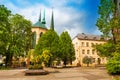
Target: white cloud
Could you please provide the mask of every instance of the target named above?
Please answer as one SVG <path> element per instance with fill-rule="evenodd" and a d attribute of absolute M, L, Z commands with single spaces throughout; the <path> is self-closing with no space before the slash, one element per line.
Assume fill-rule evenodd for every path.
<path fill-rule="evenodd" d="M 78 34 L 79 33 L 80 33 L 84 32 L 82 28 L 83 26 L 84 28 L 83 22 L 84 16 L 85 18 L 85 13 L 83 12 L 79 12 L 75 10 L 76 9 L 70 7 L 66 7 L 64 6 L 67 2 L 69 0 L 60 0 L 61 1 L 56 0 L 48 0 L 51 1 L 51 6 L 54 4 L 56 5 L 59 4 L 60 1 L 62 2 L 60 3 L 59 7 L 55 7 L 54 10 L 54 17 L 55 25 L 55 29 L 58 33 L 59 34 L 65 30 L 67 30 L 71 36 L 72 38 Z M 10 10 L 11 10 L 15 13 L 21 14 L 22 15 L 27 19 L 31 20 L 34 23 L 38 20 L 40 12 L 40 9 L 42 9 L 42 15 L 43 13 L 44 8 L 46 11 L 46 20 L 47 24 L 46 25 L 49 29 L 51 18 L 51 14 L 52 10 L 51 7 L 50 7 L 44 5 L 39 3 L 34 5 L 28 6 L 30 7 L 20 8 L 18 7 L 9 2 L 10 3 L 6 3 Z"/>
<path fill-rule="evenodd" d="M 83 32 L 82 29 L 83 31 L 82 26 L 83 28 L 82 19 L 83 19 L 85 14 L 82 12 L 78 12 L 76 11 L 72 8 L 54 8 L 54 17 L 55 25 L 55 29 L 59 34 L 65 30 L 67 29 L 69 32 L 71 36 L 72 37 L 73 37 L 79 33 Z M 49 29 L 51 19 L 51 15 L 52 9 L 41 4 L 38 4 L 36 5 L 22 9 L 19 9 L 17 12 L 20 14 L 26 16 L 24 17 L 30 20 L 34 23 L 38 20 L 40 12 L 40 8 L 42 8 L 42 13 L 43 15 L 43 10 L 45 7 L 46 13 L 46 19 L 47 23 L 46 25 Z M 81 20 L 81 22 L 78 21 Z"/>

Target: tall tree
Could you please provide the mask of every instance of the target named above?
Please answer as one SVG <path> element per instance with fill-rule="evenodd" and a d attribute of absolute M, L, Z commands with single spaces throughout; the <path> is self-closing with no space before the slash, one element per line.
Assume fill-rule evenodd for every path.
<path fill-rule="evenodd" d="M 49 67 L 52 63 L 52 61 L 56 59 L 58 55 L 59 51 L 59 37 L 55 31 L 53 30 L 49 30 L 44 34 L 42 35 L 38 42 L 38 43 L 35 48 L 35 53 L 40 54 L 42 54 L 44 50 L 49 50 L 52 56 L 52 58 L 51 56 L 48 64 Z"/>
<path fill-rule="evenodd" d="M 64 63 L 65 67 L 69 61 L 72 65 L 72 60 L 76 59 L 75 58 L 75 52 L 73 46 L 72 41 L 68 33 L 69 32 L 63 32 L 60 36 L 60 56 L 59 56 Z"/>
<path fill-rule="evenodd" d="M 115 44 L 114 44 L 110 41 L 108 42 L 107 42 L 104 44 L 102 44 L 94 45 L 94 48 L 99 52 L 98 55 L 104 57 L 108 57 L 108 58 L 112 57 L 114 52 L 115 52 Z"/>
<path fill-rule="evenodd" d="M 119 4 L 118 0 L 100 0 L 100 5 L 98 9 L 99 17 L 96 24 L 101 32 L 103 32 L 104 35 L 107 36 L 112 34 L 114 43 L 116 43 L 119 39 L 120 41 L 120 25 L 119 21 L 120 21 L 119 11 L 120 11 L 119 7 L 118 3 Z"/>
<path fill-rule="evenodd" d="M 0 5 L 0 54 L 3 54 L 8 44 L 8 43 L 3 43 L 3 40 L 5 42 L 5 37 L 7 40 L 6 41 L 8 41 L 8 37 L 7 39 L 6 36 L 8 33 L 7 31 L 6 33 L 6 28 L 10 29 L 9 28 L 9 26 L 10 24 L 8 19 L 11 14 L 11 11 L 7 9 L 4 5 Z M 3 46 L 4 46 L 4 47 L 3 48 Z"/>
<path fill-rule="evenodd" d="M 31 22 L 27 20 L 22 16 L 17 14 L 13 15 L 11 15 L 9 10 L 7 10 L 7 8 L 2 5 L 0 5 L 0 21 L 1 19 L 0 28 L 0 53 L 6 57 L 5 64 L 6 62 L 6 66 L 11 66 L 12 62 L 12 57 L 15 56 L 23 55 L 26 52 L 24 51 L 28 51 L 29 48 L 30 50 L 31 40 Z"/>

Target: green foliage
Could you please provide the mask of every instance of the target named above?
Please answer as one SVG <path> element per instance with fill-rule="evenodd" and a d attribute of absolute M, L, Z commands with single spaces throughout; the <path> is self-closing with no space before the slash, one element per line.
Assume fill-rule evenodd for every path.
<path fill-rule="evenodd" d="M 37 54 L 32 56 L 34 56 L 31 62 L 33 63 L 33 66 L 37 64 L 42 65 L 42 63 L 48 64 L 49 61 L 52 56 L 49 50 L 44 50 L 42 54 Z M 31 64 L 31 66 L 32 66 L 32 65 Z"/>
<path fill-rule="evenodd" d="M 40 64 L 36 64 L 34 65 L 29 65 L 28 69 L 33 69 L 31 70 L 39 69 L 43 69 L 43 66 Z"/>
<path fill-rule="evenodd" d="M 109 60 L 106 66 L 107 66 L 107 69 L 110 74 L 120 74 L 120 53 L 115 52 L 113 57 L 110 59 Z"/>
<path fill-rule="evenodd" d="M 119 53 L 120 53 L 120 41 L 116 43 L 118 44 L 115 45 L 115 49 L 117 49 L 115 51 Z"/>
<path fill-rule="evenodd" d="M 69 32 L 63 32 L 60 36 L 60 55 L 59 56 L 64 63 L 65 67 L 67 63 L 70 62 L 72 65 L 72 62 L 75 58 L 75 53 L 74 49 L 71 38 L 70 37 L 68 33 Z"/>
<path fill-rule="evenodd" d="M 52 30 L 48 30 L 45 34 L 42 35 L 38 42 L 38 43 L 35 48 L 35 53 L 41 54 L 45 51 L 43 50 L 49 50 L 50 54 L 51 52 L 52 57 L 50 57 L 49 64 L 51 64 L 51 62 L 57 58 L 59 51 L 59 37 L 56 32 Z M 46 51 L 45 52 L 46 54 Z"/>
<path fill-rule="evenodd" d="M 115 51 L 115 45 L 113 43 L 109 42 L 106 42 L 108 43 L 95 45 L 93 46 L 99 53 L 97 54 L 103 57 L 112 57 L 114 55 L 112 53 L 116 52 Z"/>
<path fill-rule="evenodd" d="M 11 70 L 11 68 L 10 67 L 0 66 L 0 70 Z"/>
<path fill-rule="evenodd" d="M 113 15 L 114 7 L 115 7 L 113 1 L 111 0 L 100 0 L 100 6 L 98 8 L 98 12 L 100 15 L 100 17 L 98 19 L 96 24 L 101 32 L 103 32 L 104 35 L 109 35 L 110 32 L 112 27 L 110 24 L 111 18 L 112 13 Z"/>
<path fill-rule="evenodd" d="M 120 80 L 120 78 L 113 78 L 115 79 L 111 79 L 114 80 Z"/>
<path fill-rule="evenodd" d="M 34 56 L 33 60 L 32 58 L 32 63 L 35 64 L 42 64 L 43 59 L 41 55 L 36 55 L 38 56 Z"/>
<path fill-rule="evenodd" d="M 86 63 L 88 67 L 90 63 L 91 65 L 92 63 L 92 59 L 94 58 L 86 56 L 85 56 L 82 61 L 85 65 Z"/>
<path fill-rule="evenodd" d="M 48 63 L 50 59 L 52 56 L 52 55 L 49 50 L 44 50 L 41 56 L 43 58 L 43 62 L 46 63 Z"/>
<path fill-rule="evenodd" d="M 5 59 L 6 65 L 11 65 L 12 63 L 12 57 L 14 56 L 16 56 L 25 55 L 22 53 L 26 52 L 27 54 L 27 52 L 31 47 L 31 22 L 27 20 L 22 16 L 18 14 L 13 15 L 12 13 L 11 15 L 11 11 L 7 9 L 7 8 L 2 5 L 0 5 L 0 54 L 3 54 L 1 55 L 6 56 L 6 61 Z"/>
<path fill-rule="evenodd" d="M 120 22 L 119 24 L 120 20 L 119 11 L 118 12 L 119 5 L 118 7 L 119 1 L 117 0 L 100 0 L 100 3 L 98 11 L 99 15 L 99 19 L 98 17 L 96 24 L 100 31 L 103 32 L 104 36 L 111 36 L 112 34 L 113 39 L 112 39 L 114 42 L 115 44 L 119 39 L 120 41 L 120 32 L 119 34 L 120 26 Z"/>

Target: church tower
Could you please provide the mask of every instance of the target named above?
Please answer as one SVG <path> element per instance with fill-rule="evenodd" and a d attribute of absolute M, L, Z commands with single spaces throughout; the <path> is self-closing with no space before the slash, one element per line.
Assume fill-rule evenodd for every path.
<path fill-rule="evenodd" d="M 41 20 L 41 11 L 40 9 L 40 13 L 38 21 L 34 24 L 32 26 L 33 38 L 32 47 L 34 50 L 36 43 L 37 45 L 38 41 L 42 34 L 43 34 L 48 31 L 47 27 L 46 26 L 45 11 L 44 9 L 43 18 Z M 53 9 L 52 11 L 51 20 L 50 29 L 53 30 L 54 30 L 54 18 Z"/>
<path fill-rule="evenodd" d="M 44 34 L 48 29 L 46 27 L 45 12 L 45 11 L 44 9 L 44 13 L 42 21 L 41 20 L 41 11 L 40 9 L 40 13 L 38 21 L 34 24 L 32 26 L 32 30 L 33 34 L 34 38 L 33 36 L 32 48 L 35 48 L 35 46 L 38 42 L 38 41 L 42 34 Z"/>

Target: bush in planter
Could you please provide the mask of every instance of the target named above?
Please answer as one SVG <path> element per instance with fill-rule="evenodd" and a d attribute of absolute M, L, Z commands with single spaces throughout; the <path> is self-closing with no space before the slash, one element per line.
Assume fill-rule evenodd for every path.
<path fill-rule="evenodd" d="M 88 68 L 90 63 L 91 65 L 92 63 L 93 58 L 91 57 L 85 56 L 82 61 L 85 65 L 86 63 Z"/>
<path fill-rule="evenodd" d="M 32 62 L 31 60 L 32 65 L 30 65 L 29 64 L 28 69 L 43 69 L 42 62 L 43 59 L 42 59 L 41 55 L 37 55 L 39 56 L 35 56 L 32 60 Z"/>
<path fill-rule="evenodd" d="M 112 58 L 110 59 L 109 60 L 106 66 L 107 66 L 107 69 L 110 74 L 120 74 L 120 53 L 115 52 Z"/>
<path fill-rule="evenodd" d="M 35 65 L 31 65 L 27 68 L 29 69 L 33 69 L 31 70 L 38 69 L 43 69 L 43 66 L 40 64 L 33 64 Z"/>

